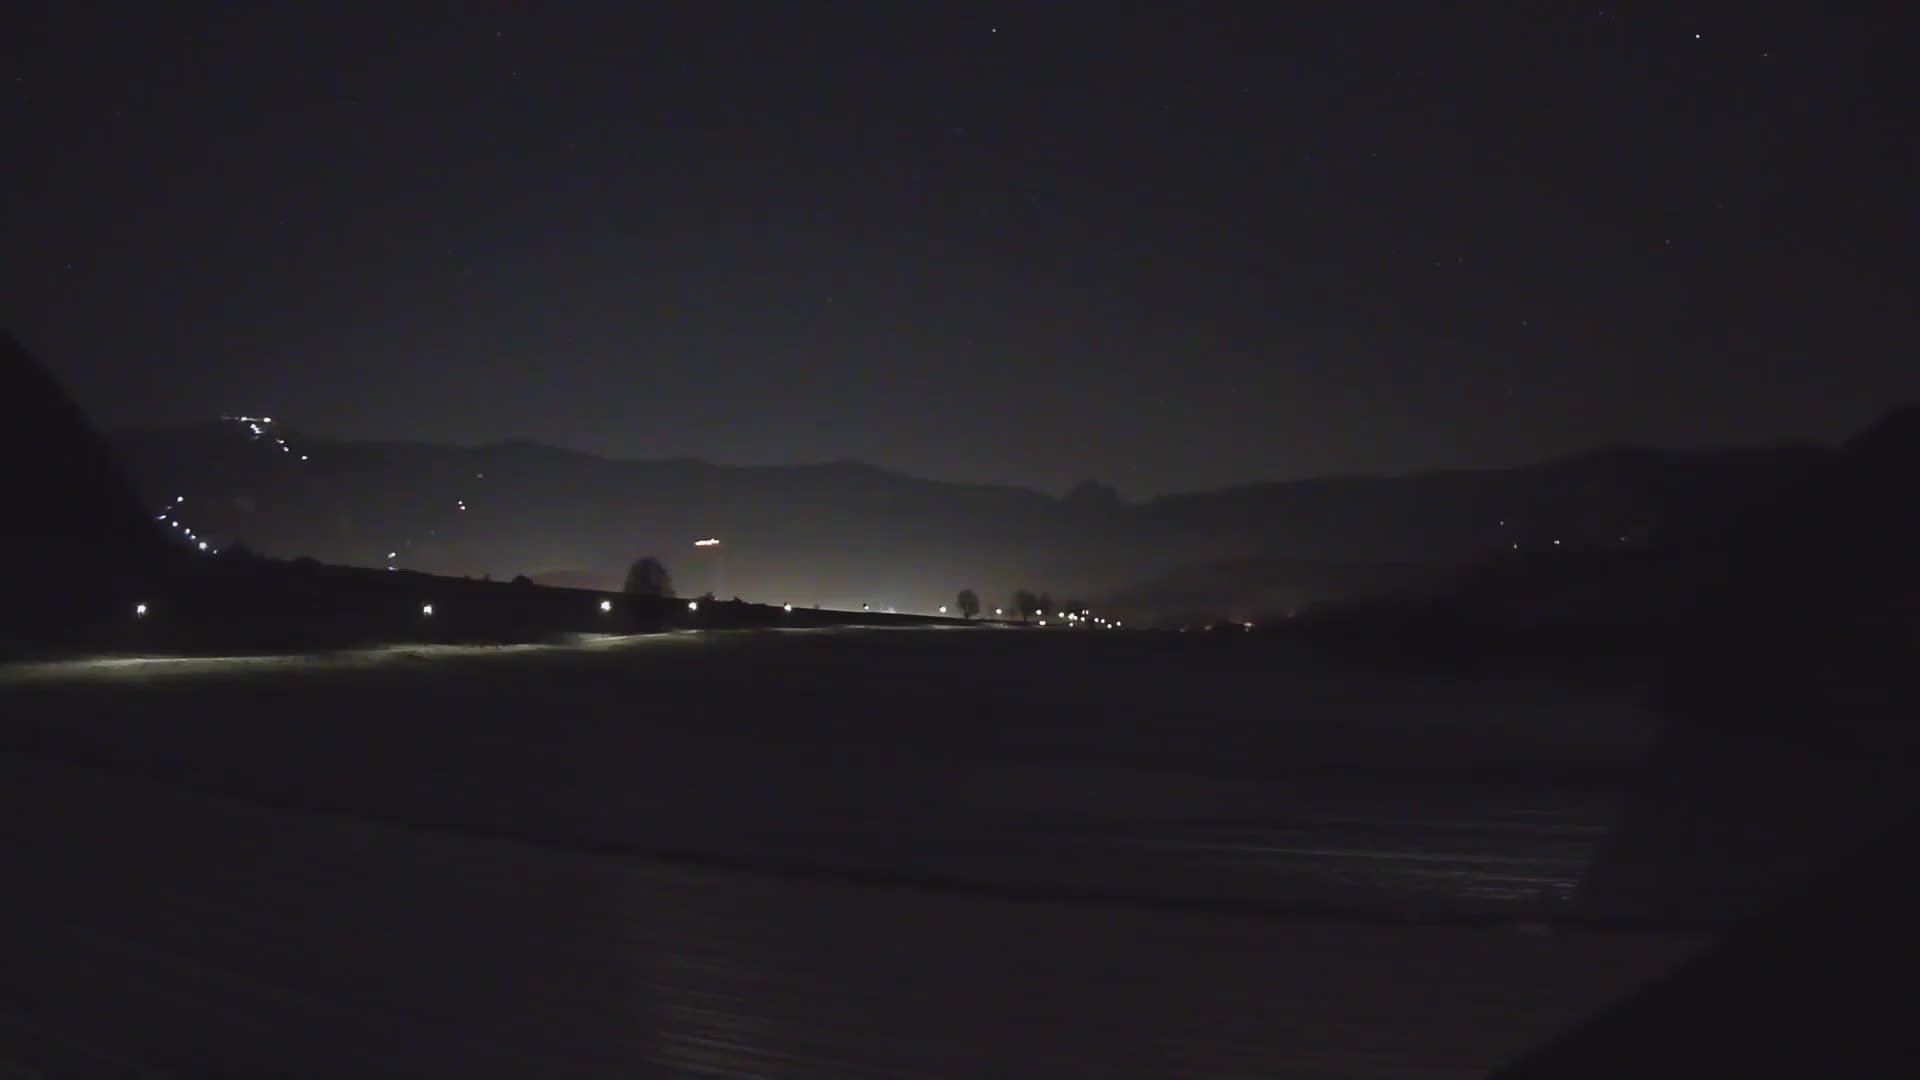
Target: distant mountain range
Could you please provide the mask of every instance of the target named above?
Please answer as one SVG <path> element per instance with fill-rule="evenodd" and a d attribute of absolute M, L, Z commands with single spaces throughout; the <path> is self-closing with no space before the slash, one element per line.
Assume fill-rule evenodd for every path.
<path fill-rule="evenodd" d="M 1303 480 L 1127 502 L 1109 487 L 1087 483 L 1061 499 L 1021 488 L 941 483 L 849 461 L 776 468 L 719 466 L 695 460 L 615 461 L 524 441 L 464 447 L 306 438 L 284 418 L 230 418 L 198 425 L 110 432 L 108 440 L 155 512 L 166 507 L 198 535 L 280 556 L 480 577 L 525 573 L 547 583 L 617 587 L 629 560 L 648 553 L 664 558 L 683 594 L 707 590 L 773 602 L 930 611 L 966 586 L 978 590 L 990 610 L 1021 586 L 1100 602 L 1110 611 L 1141 620 L 1206 612 L 1251 616 L 1400 583 L 1504 553 L 1609 549 L 1715 516 L 1808 475 L 1836 451 L 1807 445 L 1696 452 L 1617 447 L 1523 468 Z"/>

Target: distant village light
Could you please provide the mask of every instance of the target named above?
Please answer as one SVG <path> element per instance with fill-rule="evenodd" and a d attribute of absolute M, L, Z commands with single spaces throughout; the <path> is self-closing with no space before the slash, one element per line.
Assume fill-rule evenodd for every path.
<path fill-rule="evenodd" d="M 602 599 L 599 603 L 599 610 L 604 613 L 611 612 L 612 608 L 612 604 L 610 599 Z"/>
<path fill-rule="evenodd" d="M 146 616 L 148 612 L 148 605 L 143 602 L 134 604 L 134 613 L 138 619 Z"/>

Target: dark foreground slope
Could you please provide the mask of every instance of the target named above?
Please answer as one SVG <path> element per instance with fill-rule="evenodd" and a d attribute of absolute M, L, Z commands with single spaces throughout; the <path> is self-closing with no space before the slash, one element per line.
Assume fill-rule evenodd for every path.
<path fill-rule="evenodd" d="M 1913 976 L 1920 954 L 1920 817 L 1901 823 L 1839 869 L 1817 880 L 1798 897 L 1731 935 L 1682 969 L 1496 1075 L 1497 1080 L 1582 1080 L 1586 1078 L 1803 1077 L 1884 1077 L 1912 1074 L 1920 1057 L 1920 984 Z"/>

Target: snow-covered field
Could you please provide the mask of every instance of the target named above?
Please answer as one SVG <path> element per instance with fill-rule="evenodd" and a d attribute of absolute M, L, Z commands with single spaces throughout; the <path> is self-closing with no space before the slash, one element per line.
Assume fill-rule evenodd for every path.
<path fill-rule="evenodd" d="M 565 648 L 410 648 L 275 659 L 87 660 L 0 670 L 5 847 L 32 887 L 8 896 L 10 964 L 0 965 L 0 1044 L 30 1047 L 15 1059 L 290 1075 L 411 1073 L 429 1065 L 489 1074 L 807 1076 L 901 1075 L 1476 1076 L 1669 966 L 1699 943 L 1695 934 L 1541 926 L 1562 911 L 1653 728 L 1629 688 L 1312 667 L 1264 643 L 953 631 L 827 631 L 596 639 Z"/>

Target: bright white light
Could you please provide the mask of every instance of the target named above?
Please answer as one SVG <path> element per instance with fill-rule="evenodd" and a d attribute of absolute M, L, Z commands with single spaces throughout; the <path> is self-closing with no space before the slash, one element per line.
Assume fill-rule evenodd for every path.
<path fill-rule="evenodd" d="M 134 605 L 134 612 L 137 617 L 145 617 L 148 612 L 148 605 L 143 602 Z"/>
<path fill-rule="evenodd" d="M 784 611 L 789 613 L 793 611 L 793 606 L 791 603 L 787 603 L 782 606 Z"/>
<path fill-rule="evenodd" d="M 1113 625 L 1117 628 L 1123 626 L 1123 623 L 1116 621 Z"/>
<path fill-rule="evenodd" d="M 184 502 L 184 496 L 176 496 L 176 503 Z"/>
<path fill-rule="evenodd" d="M 612 611 L 612 602 L 608 599 L 602 599 L 599 603 L 599 610 L 604 613 Z"/>
<path fill-rule="evenodd" d="M 302 454 L 298 460 L 305 461 L 309 460 L 309 455 Z"/>
<path fill-rule="evenodd" d="M 699 547 L 707 547 L 718 546 L 720 542 L 717 538 L 710 537 L 708 538 L 699 539 L 694 542 L 694 546 Z"/>
<path fill-rule="evenodd" d="M 687 606 L 689 611 L 697 611 L 699 607 L 698 601 L 689 601 Z"/>
<path fill-rule="evenodd" d="M 994 613 L 997 617 L 1003 615 L 1003 609 L 999 608 L 994 609 Z"/>
<path fill-rule="evenodd" d="M 209 546 L 206 541 L 200 541 L 198 544 L 198 550 L 204 552 L 208 550 Z"/>
<path fill-rule="evenodd" d="M 1511 545 L 1512 549 L 1517 550 L 1519 546 L 1517 542 Z"/>
<path fill-rule="evenodd" d="M 1559 546 L 1561 543 L 1561 541 L 1557 539 L 1553 541 L 1554 546 Z"/>
<path fill-rule="evenodd" d="M 1038 625 L 1043 627 L 1047 625 L 1047 621 L 1044 619 L 1038 620 Z"/>
<path fill-rule="evenodd" d="M 1064 618 L 1066 617 L 1064 612 L 1057 612 L 1056 615 L 1057 618 Z"/>
<path fill-rule="evenodd" d="M 262 423 L 272 423 L 273 421 L 271 417 L 262 417 Z"/>
<path fill-rule="evenodd" d="M 947 608 L 944 604 L 938 607 L 938 613 L 943 614 L 947 613 Z"/>
<path fill-rule="evenodd" d="M 389 552 L 388 558 L 391 559 L 397 558 L 397 551 Z"/>
<path fill-rule="evenodd" d="M 422 615 L 430 617 L 434 614 L 434 606 L 430 602 L 422 605 L 421 611 Z"/>
<path fill-rule="evenodd" d="M 174 528 L 184 528 L 183 524 L 177 521 L 172 523 Z"/>

